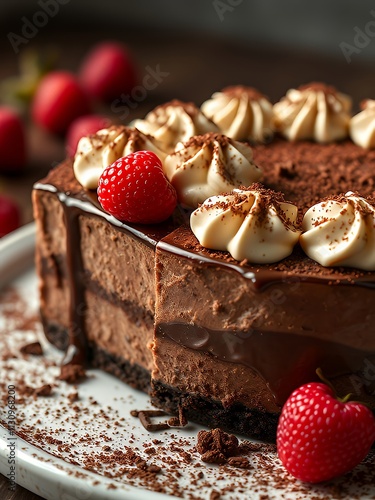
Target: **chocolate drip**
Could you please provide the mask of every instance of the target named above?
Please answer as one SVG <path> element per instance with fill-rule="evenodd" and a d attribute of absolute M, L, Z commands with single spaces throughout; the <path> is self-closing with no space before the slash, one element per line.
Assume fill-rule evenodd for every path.
<path fill-rule="evenodd" d="M 68 281 L 70 290 L 69 321 L 69 346 L 62 364 L 85 364 L 87 360 L 87 339 L 85 334 L 84 319 L 86 308 L 84 289 L 82 255 L 80 249 L 80 237 L 79 219 L 80 209 L 69 207 L 62 202 L 66 231 L 66 252 Z"/>
<path fill-rule="evenodd" d="M 225 330 L 213 330 L 201 326 L 183 323 L 174 322 L 158 324 L 156 331 L 158 336 L 165 336 L 186 348 L 203 352 L 229 363 L 239 363 L 253 370 L 263 378 L 274 397 L 277 404 L 281 406 L 293 390 L 304 383 L 313 381 L 317 378 L 315 372 L 317 368 L 321 368 L 326 377 L 334 378 L 351 373 L 360 373 L 366 364 L 366 360 L 375 361 L 375 352 L 369 352 L 352 348 L 338 343 L 310 337 L 306 335 L 296 335 L 285 333 L 253 330 L 247 331 Z"/>

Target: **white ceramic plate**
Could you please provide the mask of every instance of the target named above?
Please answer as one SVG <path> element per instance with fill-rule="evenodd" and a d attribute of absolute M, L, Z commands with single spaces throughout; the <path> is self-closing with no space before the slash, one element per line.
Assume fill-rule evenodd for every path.
<path fill-rule="evenodd" d="M 197 433 L 202 427 L 192 424 L 182 429 L 176 428 L 154 434 L 147 433 L 138 420 L 129 414 L 132 409 L 144 410 L 152 408 L 146 395 L 130 388 L 113 377 L 98 370 L 90 370 L 88 379 L 77 387 L 79 401 L 70 403 L 67 396 L 77 389 L 57 379 L 61 354 L 43 342 L 45 357 L 32 356 L 24 357 L 19 354 L 19 347 L 41 338 L 41 326 L 36 318 L 38 307 L 37 281 L 33 265 L 35 231 L 33 223 L 2 239 L 0 243 L 0 333 L 0 353 L 10 349 L 17 357 L 0 362 L 0 382 L 15 386 L 15 392 L 23 380 L 29 387 L 39 387 L 47 382 L 55 386 L 50 397 L 29 398 L 16 404 L 17 437 L 11 436 L 7 428 L 0 425 L 0 472 L 6 476 L 9 472 L 9 443 L 15 440 L 16 450 L 16 482 L 46 499 L 56 500 L 91 499 L 128 500 L 132 499 L 153 500 L 172 498 L 174 492 L 185 498 L 209 499 L 213 490 L 221 493 L 220 499 L 258 499 L 345 498 L 375 498 L 375 464 L 374 455 L 346 477 L 322 486 L 307 486 L 292 479 L 283 469 L 273 451 L 264 446 L 247 457 L 252 466 L 249 470 L 204 464 L 194 448 Z M 164 493 L 150 492 L 147 482 L 132 477 L 133 463 L 113 465 L 113 460 L 106 464 L 106 455 L 132 449 L 149 463 L 160 466 L 163 471 L 156 476 Z M 9 421 L 9 409 L 3 405 L 0 417 L 3 422 Z M 184 460 L 184 452 L 190 453 L 190 461 Z M 148 452 L 153 446 L 157 449 L 156 455 Z M 95 457 L 94 466 L 89 457 Z M 201 471 L 204 477 L 196 479 Z M 156 438 L 160 443 L 152 443 Z"/>

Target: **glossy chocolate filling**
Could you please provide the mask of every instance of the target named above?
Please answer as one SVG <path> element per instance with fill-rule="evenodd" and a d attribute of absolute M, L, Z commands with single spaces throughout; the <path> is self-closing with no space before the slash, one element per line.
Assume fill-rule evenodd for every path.
<path fill-rule="evenodd" d="M 274 397 L 277 404 L 282 405 L 292 390 L 302 383 L 311 381 L 311 374 L 315 372 L 316 367 L 320 367 L 327 378 L 334 378 L 351 373 L 360 373 L 363 368 L 366 359 L 375 362 L 375 354 L 351 348 L 341 344 L 322 340 L 306 336 L 301 336 L 277 332 L 246 331 L 215 330 L 195 325 L 175 322 L 157 325 L 157 334 L 167 336 L 175 342 L 187 348 L 208 353 L 226 362 L 243 364 L 256 372 L 266 383 Z"/>

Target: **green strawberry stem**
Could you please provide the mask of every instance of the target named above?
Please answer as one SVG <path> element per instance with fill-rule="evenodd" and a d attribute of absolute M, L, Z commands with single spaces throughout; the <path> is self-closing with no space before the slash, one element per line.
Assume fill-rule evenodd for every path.
<path fill-rule="evenodd" d="M 336 391 L 334 387 L 330 381 L 324 376 L 322 371 L 321 368 L 316 368 L 316 373 L 321 381 L 331 388 L 334 394 L 336 399 L 342 403 L 345 403 L 349 401 L 352 396 L 352 392 L 348 394 L 342 398 L 338 396 Z"/>

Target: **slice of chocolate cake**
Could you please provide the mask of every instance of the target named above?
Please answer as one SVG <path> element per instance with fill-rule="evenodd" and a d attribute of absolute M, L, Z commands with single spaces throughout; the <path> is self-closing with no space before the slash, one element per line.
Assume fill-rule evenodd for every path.
<path fill-rule="evenodd" d="M 175 187 L 181 204 L 167 221 L 150 226 L 120 222 L 102 209 L 92 188 L 93 172 L 97 179 L 110 151 L 121 157 L 127 143 L 121 133 L 101 134 L 102 146 L 98 148 L 97 137 L 76 158 L 74 169 L 70 162 L 63 163 L 35 186 L 33 196 L 37 229 L 37 267 L 40 280 L 42 317 L 47 338 L 58 347 L 68 350 L 66 361 L 78 363 L 86 352 L 89 361 L 141 389 L 150 391 L 153 404 L 173 413 L 183 412 L 192 420 L 266 440 L 274 440 L 280 408 L 295 387 L 316 379 L 316 368 L 320 368 L 341 396 L 351 392 L 375 411 L 374 369 L 375 365 L 374 307 L 375 270 L 362 252 L 375 252 L 372 243 L 375 152 L 367 151 L 349 141 L 318 144 L 304 139 L 293 143 L 277 137 L 271 143 L 249 146 L 213 132 L 201 135 L 182 144 L 174 137 L 177 148 L 163 158 L 166 175 Z M 325 133 L 316 136 L 326 142 L 348 127 L 345 105 L 333 122 L 334 132 L 326 122 Z M 317 249 L 335 257 L 328 267 L 307 256 L 320 259 Z M 322 96 L 328 103 L 326 111 L 336 113 L 331 91 Z M 294 139 L 302 131 L 316 134 L 310 122 L 300 129 L 293 128 Z M 329 235 L 339 227 L 345 230 L 339 241 Z M 352 230 L 358 226 L 362 232 L 356 238 Z M 311 110 L 317 113 L 316 101 L 310 102 Z M 305 222 L 309 210 L 314 210 L 309 222 Z M 339 211 L 325 214 L 334 205 Z M 187 111 L 180 107 L 176 117 Z M 318 235 L 308 232 L 318 228 Z M 91 185 L 84 188 L 87 177 Z M 192 208 L 202 205 L 190 215 Z"/>
<path fill-rule="evenodd" d="M 70 347 L 68 355 L 78 363 L 87 355 L 92 363 L 112 373 L 139 389 L 148 390 L 150 383 L 150 372 L 153 365 L 152 356 L 149 346 L 153 339 L 155 296 L 154 260 L 156 243 L 175 226 L 172 220 L 166 225 L 140 229 L 121 223 L 104 212 L 98 203 L 95 195 L 83 189 L 74 176 L 71 162 L 66 162 L 51 171 L 47 177 L 34 186 L 33 199 L 37 233 L 36 263 L 40 282 L 41 313 L 46 337 L 60 349 L 66 350 Z"/>

